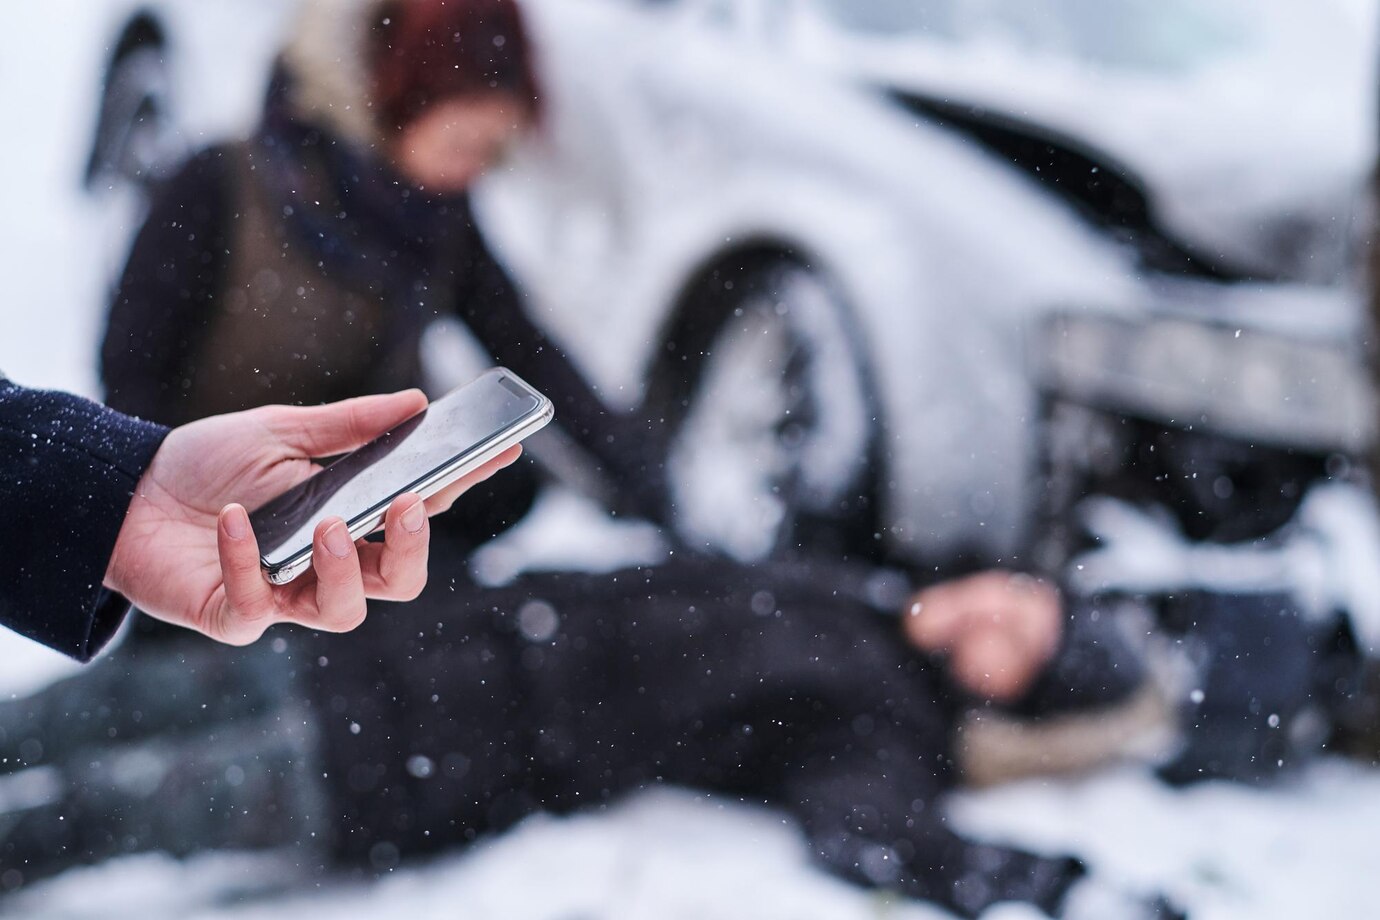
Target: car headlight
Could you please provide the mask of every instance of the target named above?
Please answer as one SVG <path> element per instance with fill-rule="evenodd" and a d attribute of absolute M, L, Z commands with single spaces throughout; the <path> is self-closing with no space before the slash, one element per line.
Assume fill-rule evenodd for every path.
<path fill-rule="evenodd" d="M 1048 318 L 1034 338 L 1034 364 L 1046 389 L 1074 401 L 1185 428 L 1207 428 L 1252 442 L 1320 451 L 1361 451 L 1369 447 L 1375 432 L 1376 416 L 1371 385 L 1360 354 L 1345 343 L 1287 337 L 1278 333 L 1174 317 L 1134 317 L 1065 312 Z"/>

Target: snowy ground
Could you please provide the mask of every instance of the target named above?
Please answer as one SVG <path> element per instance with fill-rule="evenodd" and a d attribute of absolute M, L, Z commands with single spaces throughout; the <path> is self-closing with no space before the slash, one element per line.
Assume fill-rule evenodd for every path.
<path fill-rule="evenodd" d="M 31 892 L 0 916 L 68 918 L 203 918 L 207 920 L 312 920 L 339 916 L 532 920 L 853 920 L 924 920 L 946 916 L 937 910 L 860 891 L 810 868 L 799 836 L 774 813 L 679 791 L 657 789 L 605 812 L 562 819 L 536 817 L 500 838 L 420 868 L 399 870 L 375 885 L 330 881 L 311 891 L 281 891 L 287 877 L 274 856 L 213 856 L 182 864 L 161 856 L 137 857 L 70 874 Z M 1280 920 L 1373 917 L 1374 828 L 1380 824 L 1380 778 L 1351 764 L 1331 760 L 1315 765 L 1296 784 L 1269 792 L 1216 784 L 1172 793 L 1137 771 L 1122 771 L 1074 783 L 1031 783 L 965 797 L 952 809 L 960 825 L 982 836 L 1086 853 L 1095 867 L 1128 882 L 1172 892 L 1201 920 Z M 1040 915 L 1029 908 L 1003 904 L 988 913 L 990 920 L 1033 920 Z"/>
<path fill-rule="evenodd" d="M 799 920 L 941 917 L 923 905 L 898 903 L 856 890 L 809 867 L 798 833 L 774 813 L 681 791 L 659 790 L 633 798 L 605 813 L 530 820 L 509 834 L 425 866 L 401 869 L 378 884 L 330 883 L 304 891 L 290 886 L 276 857 L 217 855 L 181 864 L 159 856 L 133 858 L 61 877 L 0 910 L 4 916 L 68 918 L 200 918 L 455 917 L 530 920 L 674 920 L 706 917 Z M 1169 791 L 1138 770 L 1124 770 L 1078 782 L 1037 782 L 963 796 L 952 808 L 957 824 L 980 836 L 1084 854 L 1098 868 L 1126 881 L 1171 892 L 1206 920 L 1294 920 L 1302 917 L 1373 917 L 1374 828 L 1380 827 L 1380 772 L 1327 759 L 1284 787 L 1265 791 L 1215 784 L 1184 791 Z M 0 161 L 0 267 L 6 296 L 0 310 L 0 366 L 20 381 L 91 392 L 101 273 L 71 180 L 78 156 L 70 145 L 57 149 L 49 142 L 7 146 Z M 0 694 L 19 694 L 71 669 L 62 659 L 12 636 L 0 635 Z M 32 40 L 25 49 L 7 42 L 1 66 L 37 62 L 43 43 Z M 85 92 L 58 79 L 46 88 L 53 94 Z M 1029 909 L 996 910 L 1006 920 L 1035 916 Z"/>

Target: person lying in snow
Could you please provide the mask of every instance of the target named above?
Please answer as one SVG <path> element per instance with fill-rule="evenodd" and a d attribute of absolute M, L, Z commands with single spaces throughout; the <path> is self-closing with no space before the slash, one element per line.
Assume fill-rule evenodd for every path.
<path fill-rule="evenodd" d="M 943 795 L 956 783 L 952 741 L 955 711 L 965 695 L 933 660 L 915 651 L 889 620 L 845 592 L 825 565 L 737 567 L 718 561 L 686 561 L 613 575 L 542 574 L 484 594 L 381 608 L 347 638 L 299 632 L 244 650 L 171 643 L 138 643 L 29 698 L 0 703 L 0 770 L 0 804 L 0 886 L 15 890 L 70 867 L 149 849 L 184 855 L 210 849 L 280 848 L 307 875 L 351 865 L 382 869 L 498 831 L 534 812 L 595 808 L 655 783 L 681 784 L 782 808 L 798 821 L 817 860 L 845 878 L 940 904 L 968 918 L 1001 901 L 1026 901 L 1057 917 L 1176 917 L 1165 901 L 1126 896 L 1070 856 L 1045 856 L 965 839 L 946 823 Z M 1074 630 L 1040 674 L 1007 688 L 1028 708 L 1049 710 L 1089 703 L 1087 673 L 1122 674 L 1122 684 L 1099 681 L 1097 695 L 1110 700 L 1137 681 L 1116 643 Z M 962 639 L 952 647 L 955 661 L 972 656 Z"/>

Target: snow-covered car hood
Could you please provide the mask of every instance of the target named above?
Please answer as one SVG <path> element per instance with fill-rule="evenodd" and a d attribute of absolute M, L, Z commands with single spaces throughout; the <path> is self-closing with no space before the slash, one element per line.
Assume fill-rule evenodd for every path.
<path fill-rule="evenodd" d="M 968 34 L 941 38 L 919 31 L 894 34 L 842 28 L 817 11 L 800 15 L 784 37 L 794 52 L 843 75 L 898 92 L 914 92 L 1065 135 L 1127 167 L 1152 191 L 1157 220 L 1166 232 L 1198 250 L 1215 254 L 1246 273 L 1331 283 L 1343 273 L 1363 187 L 1376 157 L 1377 15 L 1373 0 L 1334 0 L 1305 4 L 1276 0 L 1244 6 L 1236 0 L 1215 0 L 1201 5 L 1165 4 L 1165 10 L 1183 7 L 1198 33 L 1176 20 L 1172 35 L 1154 47 L 1159 55 L 1116 63 L 1027 40 L 973 29 Z M 1045 2 L 1057 16 L 1079 3 Z"/>

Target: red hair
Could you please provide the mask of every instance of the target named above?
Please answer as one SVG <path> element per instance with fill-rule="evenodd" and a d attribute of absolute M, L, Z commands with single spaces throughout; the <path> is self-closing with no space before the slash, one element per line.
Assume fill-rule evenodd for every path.
<path fill-rule="evenodd" d="M 540 116 L 541 95 L 531 58 L 530 40 L 516 0 L 392 0 L 384 4 L 375 26 L 370 63 L 376 117 L 385 130 L 400 130 L 428 105 L 441 99 L 499 93 L 511 94 L 526 104 L 534 118 Z"/>

